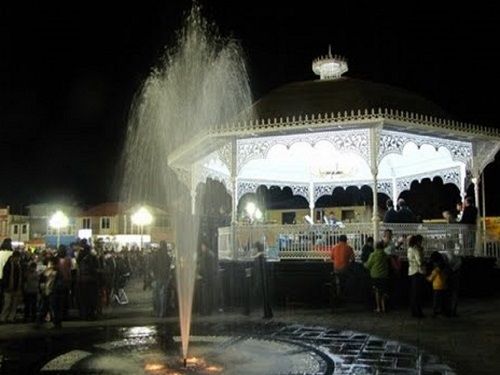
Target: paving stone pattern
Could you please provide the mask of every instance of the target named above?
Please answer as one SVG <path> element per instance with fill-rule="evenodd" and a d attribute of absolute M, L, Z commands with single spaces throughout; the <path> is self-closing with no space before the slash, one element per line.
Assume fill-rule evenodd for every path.
<path fill-rule="evenodd" d="M 318 348 L 333 359 L 335 363 L 335 374 L 372 374 L 376 375 L 389 374 L 428 375 L 451 375 L 456 373 L 449 366 L 439 361 L 438 357 L 421 351 L 417 347 L 390 340 L 385 340 L 378 337 L 353 331 L 332 330 L 321 327 L 310 327 L 298 325 L 292 325 L 283 328 L 271 336 L 275 338 L 289 340 L 293 342 L 309 344 Z"/>

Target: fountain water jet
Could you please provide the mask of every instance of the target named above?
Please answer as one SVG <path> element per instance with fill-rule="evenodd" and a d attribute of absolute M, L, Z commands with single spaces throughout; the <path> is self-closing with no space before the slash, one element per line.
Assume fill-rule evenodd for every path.
<path fill-rule="evenodd" d="M 227 123 L 236 116 L 240 116 L 251 106 L 251 97 L 246 68 L 239 44 L 232 39 L 222 38 L 213 24 L 209 24 L 201 15 L 200 7 L 194 5 L 177 37 L 177 45 L 168 49 L 160 63 L 151 73 L 136 96 L 131 109 L 124 158 L 124 175 L 122 191 L 122 198 L 129 202 L 151 202 L 162 207 L 167 207 L 173 220 L 175 231 L 175 240 L 177 285 L 183 358 L 187 358 L 197 258 L 199 218 L 192 215 L 190 189 L 180 182 L 172 169 L 168 167 L 167 156 L 179 145 L 205 132 L 208 126 Z"/>

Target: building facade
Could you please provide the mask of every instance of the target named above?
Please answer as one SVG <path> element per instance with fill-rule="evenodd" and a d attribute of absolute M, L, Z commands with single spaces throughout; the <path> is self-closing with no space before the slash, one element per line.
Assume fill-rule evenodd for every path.
<path fill-rule="evenodd" d="M 112 243 L 117 247 L 121 247 L 125 246 L 130 247 L 145 245 L 152 243 L 158 243 L 163 240 L 170 242 L 173 241 L 169 215 L 166 211 L 156 207 L 149 206 L 145 206 L 153 217 L 153 222 L 149 225 L 140 226 L 133 223 L 132 216 L 137 210 L 137 206 L 116 202 L 107 202 L 92 207 L 80 213 L 75 219 L 75 224 L 79 237 L 90 238 L 94 241 L 101 238 L 104 242 Z"/>

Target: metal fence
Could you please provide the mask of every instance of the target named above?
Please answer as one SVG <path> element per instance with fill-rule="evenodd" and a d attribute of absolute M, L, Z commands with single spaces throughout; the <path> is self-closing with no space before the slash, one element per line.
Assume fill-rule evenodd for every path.
<path fill-rule="evenodd" d="M 497 267 L 500 267 L 500 242 L 496 241 L 488 240 L 485 244 L 484 255 L 488 257 L 492 257 L 496 258 L 496 263 Z"/>
<path fill-rule="evenodd" d="M 306 224 L 296 225 L 260 225 L 238 224 L 234 226 L 219 228 L 219 258 L 230 260 L 245 260 L 253 257 L 258 251 L 256 247 L 257 242 L 263 244 L 268 260 L 299 259 L 303 260 L 326 259 L 330 258 L 330 250 L 338 241 L 340 235 L 346 235 L 349 243 L 353 248 L 358 257 L 367 238 L 373 235 L 373 228 L 371 223 L 351 223 L 341 227 L 329 225 L 310 225 Z M 452 251 L 458 255 L 474 255 L 476 240 L 476 226 L 457 224 L 383 224 L 380 228 L 380 238 L 386 228 L 393 231 L 393 240 L 401 245 L 396 250 L 401 256 L 405 257 L 407 240 L 410 235 L 421 234 L 424 238 L 424 249 L 426 254 L 436 251 Z M 487 250 L 496 257 L 500 256 L 498 243 Z"/>

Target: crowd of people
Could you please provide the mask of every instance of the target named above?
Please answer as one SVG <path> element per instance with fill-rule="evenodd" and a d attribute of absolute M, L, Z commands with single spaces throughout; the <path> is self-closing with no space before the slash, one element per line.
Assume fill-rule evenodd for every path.
<path fill-rule="evenodd" d="M 476 224 L 478 212 L 477 208 L 473 203 L 473 199 L 470 197 L 466 197 L 464 202 L 459 202 L 454 209 L 446 210 L 442 212 L 443 217 L 448 223 L 469 224 Z M 405 200 L 401 198 L 397 202 L 396 208 L 394 202 L 390 199 L 386 201 L 386 207 L 387 209 L 383 218 L 383 223 L 416 223 L 422 221 L 412 211 L 408 206 Z"/>
<path fill-rule="evenodd" d="M 69 246 L 61 245 L 56 249 L 38 249 L 32 250 L 21 248 L 12 249 L 12 239 L 6 238 L 0 246 L 0 323 L 9 323 L 17 321 L 18 313 L 21 306 L 24 315 L 22 321 L 36 323 L 37 327 L 49 320 L 56 327 L 61 327 L 62 322 L 68 318 L 70 309 L 77 309 L 79 318 L 89 320 L 97 319 L 102 313 L 103 307 L 108 306 L 112 303 L 123 304 L 128 302 L 124 290 L 126 282 L 132 274 L 141 275 L 145 273 L 145 255 L 137 250 L 129 251 L 125 249 L 119 252 L 105 250 L 96 252 L 85 239 Z"/>
<path fill-rule="evenodd" d="M 86 320 L 94 320 L 103 315 L 103 308 L 113 305 L 123 305 L 129 303 L 125 288 L 129 279 L 134 276 L 141 283 L 144 291 L 151 290 L 154 316 L 163 317 L 175 314 L 177 310 L 177 294 L 175 276 L 175 263 L 172 245 L 162 241 L 157 248 L 138 249 L 125 247 L 118 251 L 97 246 L 93 247 L 84 239 L 70 246 L 60 245 L 58 249 L 37 249 L 33 251 L 19 248 L 13 249 L 11 240 L 7 237 L 0 246 L 0 323 L 29 322 L 34 323 L 37 327 L 50 320 L 54 327 L 61 327 L 63 321 L 69 319 L 70 308 L 78 312 L 78 318 Z M 202 242 L 197 258 L 198 262 L 196 279 L 197 291 L 195 298 L 196 310 L 203 314 L 209 314 L 215 307 L 216 297 L 214 287 L 217 277 L 217 255 Z"/>
<path fill-rule="evenodd" d="M 408 267 L 410 306 L 412 316 L 418 318 L 425 317 L 422 310 L 426 281 L 432 286 L 433 294 L 433 315 L 457 316 L 459 281 L 459 274 L 461 263 L 461 258 L 448 251 L 438 252 L 433 252 L 428 259 L 424 259 L 423 239 L 422 235 L 414 235 L 393 242 L 392 230 L 386 229 L 382 240 L 374 244 L 373 238 L 369 237 L 361 251 L 361 262 L 369 274 L 371 286 L 374 298 L 375 312 L 380 313 L 386 312 L 388 298 L 397 299 L 402 293 L 403 284 L 401 280 L 403 270 L 402 263 L 397 250 L 404 246 L 406 247 Z M 350 268 L 355 261 L 355 255 L 353 249 L 348 245 L 346 235 L 340 235 L 338 243 L 331 249 L 331 256 L 333 265 L 335 290 L 337 297 L 342 296 Z"/>

